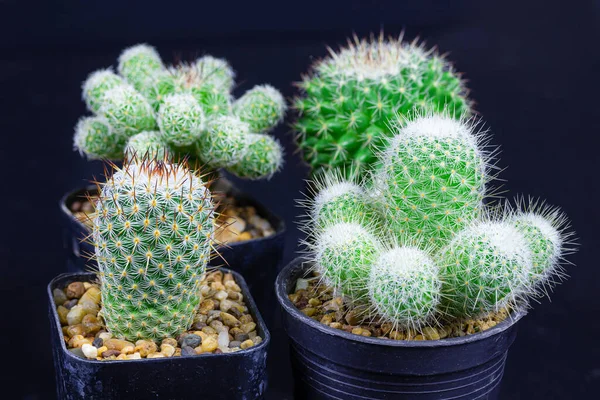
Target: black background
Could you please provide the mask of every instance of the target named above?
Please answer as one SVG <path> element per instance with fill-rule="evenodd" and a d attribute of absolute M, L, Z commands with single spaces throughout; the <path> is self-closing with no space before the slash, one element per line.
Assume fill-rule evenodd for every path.
<path fill-rule="evenodd" d="M 64 269 L 58 201 L 65 192 L 101 172 L 101 164 L 87 162 L 71 149 L 73 125 L 86 110 L 80 98 L 80 85 L 90 71 L 114 64 L 122 48 L 144 41 L 156 46 L 166 62 L 208 54 L 227 58 L 238 73 L 237 95 L 257 84 L 270 82 L 289 98 L 295 93 L 292 85 L 314 59 L 326 55 L 326 45 L 337 47 L 352 33 L 363 35 L 382 30 L 395 36 L 404 29 L 408 38 L 420 37 L 444 51 L 466 77 L 479 111 L 494 135 L 493 143 L 502 145 L 501 165 L 509 196 L 524 194 L 543 197 L 566 210 L 580 239 L 581 250 L 570 259 L 577 265 L 569 268 L 571 278 L 555 290 L 551 302 L 544 300 L 519 324 L 519 333 L 509 355 L 502 391 L 502 399 L 586 399 L 599 397 L 600 377 L 600 271 L 596 252 L 599 238 L 598 111 L 600 61 L 598 28 L 600 3 L 591 1 L 379 1 L 373 0 L 248 2 L 60 1 L 33 2 L 0 0 L 0 259 L 2 297 L 0 361 L 2 365 L 0 398 L 46 399 L 55 397 L 44 285 Z M 284 262 L 292 259 L 300 235 L 293 227 L 298 210 L 294 205 L 307 171 L 300 164 L 288 126 L 280 126 L 275 133 L 286 145 L 286 168 L 269 182 L 243 182 L 239 184 L 288 221 L 289 231 Z M 290 379 L 287 369 L 279 366 L 271 379 L 272 399 L 283 399 Z M 286 351 L 282 332 L 275 329 L 272 354 L 282 358 Z"/>

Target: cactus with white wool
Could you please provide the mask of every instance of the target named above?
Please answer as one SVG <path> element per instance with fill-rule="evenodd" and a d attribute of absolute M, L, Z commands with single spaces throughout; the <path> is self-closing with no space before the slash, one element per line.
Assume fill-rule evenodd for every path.
<path fill-rule="evenodd" d="M 494 151 L 487 148 L 485 134 L 475 130 L 473 124 L 440 115 L 420 117 L 401 126 L 379 153 L 378 168 L 372 175 L 372 181 L 359 184 L 342 178 L 336 173 L 327 174 L 315 183 L 316 190 L 312 199 L 301 203 L 309 209 L 303 229 L 308 233 L 309 257 L 323 281 L 348 301 L 366 310 L 365 319 L 391 323 L 395 328 L 416 330 L 445 321 L 478 317 L 506 308 L 515 309 L 527 307 L 529 299 L 547 294 L 547 290 L 564 277 L 563 257 L 573 251 L 572 235 L 565 217 L 558 209 L 533 204 L 526 207 L 520 200 L 516 208 L 505 205 L 499 214 L 483 204 L 494 169 L 492 162 Z"/>
<path fill-rule="evenodd" d="M 122 51 L 116 74 L 110 68 L 93 72 L 83 84 L 83 98 L 89 110 L 97 116 L 83 118 L 77 125 L 74 140 L 74 148 L 89 158 L 118 160 L 127 158 L 162 157 L 176 161 L 186 158 L 192 161 L 197 160 L 210 169 L 224 168 L 241 177 L 251 179 L 269 178 L 280 169 L 283 163 L 283 151 L 278 141 L 267 133 L 283 120 L 286 108 L 282 95 L 270 85 L 258 85 L 236 100 L 231 96 L 235 74 L 226 61 L 209 56 L 203 56 L 192 63 L 166 67 L 155 49 L 147 45 L 137 45 Z M 96 118 L 95 129 L 91 129 L 90 118 Z M 157 132 L 149 142 L 147 132 Z"/>
<path fill-rule="evenodd" d="M 100 273 L 103 309 L 101 313 L 108 329 L 114 336 L 133 341 L 140 339 L 160 340 L 166 337 L 175 337 L 190 327 L 199 302 L 199 284 L 205 272 L 214 240 L 214 208 L 210 192 L 203 181 L 184 166 L 152 160 L 127 164 L 99 185 L 100 196 L 97 202 L 92 237 Z"/>

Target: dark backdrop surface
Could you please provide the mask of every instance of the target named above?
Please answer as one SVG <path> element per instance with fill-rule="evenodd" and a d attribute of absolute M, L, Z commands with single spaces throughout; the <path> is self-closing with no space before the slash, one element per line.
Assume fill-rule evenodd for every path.
<path fill-rule="evenodd" d="M 101 164 L 87 162 L 70 149 L 73 126 L 86 109 L 80 98 L 80 84 L 92 70 L 114 64 L 122 48 L 144 41 L 156 46 L 167 63 L 208 53 L 228 59 L 238 73 L 237 95 L 259 83 L 271 83 L 289 97 L 295 93 L 291 82 L 298 80 L 311 61 L 326 54 L 326 45 L 338 46 L 352 33 L 363 35 L 383 29 L 394 36 L 405 29 L 407 38 L 418 36 L 446 53 L 468 80 L 478 109 L 494 136 L 493 143 L 502 145 L 501 165 L 509 196 L 524 194 L 543 197 L 566 210 L 580 239 L 581 250 L 570 259 L 578 266 L 569 268 L 570 279 L 556 289 L 551 300 L 538 304 L 520 324 L 518 337 L 509 354 L 502 390 L 502 399 L 598 399 L 600 387 L 600 322 L 600 269 L 597 264 L 600 219 L 598 173 L 598 105 L 600 57 L 598 51 L 599 2 L 586 1 L 376 1 L 230 2 L 81 1 L 21 2 L 1 0 L 0 5 L 0 205 L 0 270 L 2 274 L 1 357 L 8 369 L 1 373 L 1 398 L 53 399 L 54 387 L 44 287 L 52 277 L 65 270 L 57 203 L 65 192 L 101 172 Z M 293 135 L 285 125 L 274 133 L 286 145 L 286 168 L 269 182 L 239 183 L 287 221 L 289 231 L 284 261 L 292 259 L 301 235 L 293 228 L 298 210 L 294 205 L 307 172 L 294 152 Z M 272 354 L 280 358 L 271 364 L 271 399 L 290 399 L 284 332 L 275 328 Z"/>

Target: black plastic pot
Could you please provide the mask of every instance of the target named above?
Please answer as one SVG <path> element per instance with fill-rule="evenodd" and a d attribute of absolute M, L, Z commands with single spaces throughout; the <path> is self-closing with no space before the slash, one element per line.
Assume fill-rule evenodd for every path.
<path fill-rule="evenodd" d="M 286 229 L 284 221 L 279 217 L 268 210 L 259 202 L 247 194 L 238 190 L 227 180 L 221 177 L 215 185 L 219 192 L 234 196 L 238 205 L 243 206 L 253 206 L 259 215 L 267 220 L 275 230 L 275 234 L 268 237 L 233 243 L 229 245 L 219 247 L 218 251 L 222 256 L 211 260 L 211 265 L 216 266 L 224 265 L 226 260 L 228 268 L 240 273 L 244 276 L 259 308 L 265 312 L 265 318 L 270 321 L 274 294 L 271 288 L 277 274 L 277 269 L 283 253 L 285 243 L 284 238 Z M 94 253 L 94 248 L 84 240 L 90 233 L 86 226 L 79 221 L 71 211 L 71 205 L 76 201 L 84 200 L 89 192 L 95 193 L 96 187 L 91 186 L 75 190 L 66 194 L 60 201 L 60 207 L 63 220 L 63 238 L 64 246 L 67 252 L 69 272 L 85 272 L 93 262 L 89 260 L 89 255 Z"/>
<path fill-rule="evenodd" d="M 472 399 L 497 399 L 508 349 L 516 337 L 516 323 L 524 314 L 516 313 L 496 326 L 483 332 L 458 338 L 445 339 L 434 341 L 400 341 L 363 337 L 328 327 L 306 316 L 295 307 L 287 296 L 294 291 L 296 279 L 305 275 L 308 265 L 299 257 L 283 269 L 276 280 L 276 293 L 283 312 L 284 326 L 291 340 L 290 347 L 295 385 L 295 399 Z"/>
<path fill-rule="evenodd" d="M 181 357 L 115 361 L 96 361 L 80 358 L 67 350 L 52 294 L 53 289 L 62 288 L 74 281 L 92 281 L 96 276 L 92 273 L 69 273 L 60 275 L 50 282 L 47 289 L 49 298 L 49 311 L 57 391 L 59 399 L 186 399 L 212 398 L 217 399 L 259 399 L 263 397 L 267 388 L 267 375 L 266 364 L 270 335 L 242 277 L 234 271 L 223 269 L 224 272 L 232 272 L 243 293 L 247 305 L 258 327 L 257 332 L 263 339 L 261 343 L 248 349 L 233 353 L 211 354 Z"/>

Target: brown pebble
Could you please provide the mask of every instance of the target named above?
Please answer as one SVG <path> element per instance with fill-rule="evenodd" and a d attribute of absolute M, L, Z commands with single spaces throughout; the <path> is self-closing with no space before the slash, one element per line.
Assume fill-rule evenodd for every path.
<path fill-rule="evenodd" d="M 69 312 L 69 310 L 63 306 L 61 305 L 62 306 L 58 306 L 57 311 L 59 318 L 59 320 L 62 325 L 66 325 L 68 323 L 67 320 L 67 316 Z"/>
<path fill-rule="evenodd" d="M 105 351 L 101 353 L 102 357 L 107 358 L 113 356 L 118 356 L 122 353 L 120 351 L 112 349 L 113 350 L 105 350 Z"/>
<path fill-rule="evenodd" d="M 120 351 L 127 346 L 136 347 L 133 343 L 123 340 L 111 338 L 111 339 L 104 340 L 104 346 L 105 346 L 110 350 L 116 350 Z"/>
<path fill-rule="evenodd" d="M 173 338 L 166 338 L 162 340 L 161 345 L 166 344 L 168 344 L 174 347 L 175 348 L 177 348 L 178 344 L 177 340 L 176 340 Z"/>
<path fill-rule="evenodd" d="M 147 340 L 139 340 L 138 342 L 137 340 L 134 350 L 135 352 L 139 352 L 142 357 L 146 357 L 150 354 L 155 353 L 157 350 L 157 345 L 153 341 Z"/>
<path fill-rule="evenodd" d="M 102 327 L 101 321 L 95 316 L 91 314 L 89 314 L 84 316 L 82 320 L 82 324 L 85 330 L 86 334 L 90 334 L 95 335 Z"/>
<path fill-rule="evenodd" d="M 69 337 L 73 337 L 77 335 L 85 335 L 86 332 L 84 327 L 83 324 L 75 324 L 77 325 L 72 325 L 67 327 L 67 334 Z"/>
<path fill-rule="evenodd" d="M 198 313 L 207 315 L 209 311 L 214 310 L 215 306 L 214 300 L 210 299 L 206 299 L 205 301 L 204 299 L 200 305 Z"/>
<path fill-rule="evenodd" d="M 83 283 L 81 282 L 71 282 L 67 287 L 65 291 L 65 293 L 68 299 L 79 298 L 85 293 L 85 288 Z"/>
<path fill-rule="evenodd" d="M 248 339 L 240 344 L 240 348 L 242 349 L 246 349 L 254 345 L 254 342 L 252 340 Z"/>

